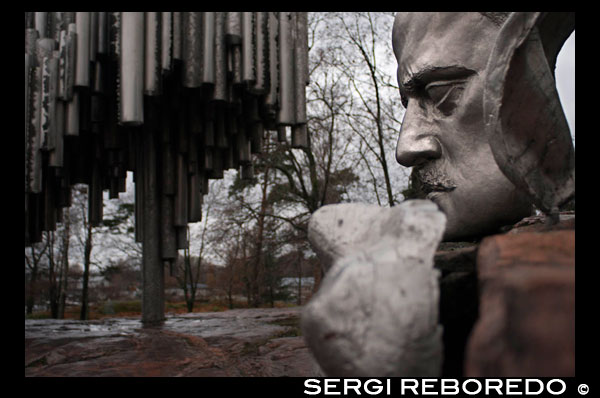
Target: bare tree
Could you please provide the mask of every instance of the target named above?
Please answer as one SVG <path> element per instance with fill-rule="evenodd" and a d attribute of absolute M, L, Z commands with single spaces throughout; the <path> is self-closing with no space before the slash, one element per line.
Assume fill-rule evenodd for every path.
<path fill-rule="evenodd" d="M 71 212 L 69 208 L 63 210 L 63 217 L 61 235 L 61 244 L 59 254 L 59 261 L 60 269 L 58 285 L 58 294 L 57 317 L 60 319 L 64 319 L 64 314 L 68 289 L 69 261 L 69 252 L 71 233 L 71 225 L 73 217 L 71 217 Z"/>
<path fill-rule="evenodd" d="M 242 241 L 241 243 L 243 233 L 239 230 L 234 232 L 233 240 L 225 254 L 225 263 L 217 277 L 217 286 L 226 294 L 229 309 L 234 309 L 234 294 L 238 291 L 241 284 L 241 276 L 245 266 L 246 259 L 241 254 Z"/>
<path fill-rule="evenodd" d="M 257 257 L 261 252 L 261 248 L 265 217 L 287 223 L 301 239 L 290 239 L 293 244 L 307 240 L 307 226 L 310 215 L 323 205 L 340 202 L 348 198 L 348 187 L 357 182 L 359 177 L 354 173 L 350 158 L 354 137 L 348 133 L 348 128 L 344 124 L 344 109 L 352 100 L 344 82 L 343 73 L 332 67 L 334 54 L 329 47 L 322 45 L 320 38 L 331 18 L 328 14 L 318 13 L 309 13 L 309 76 L 310 84 L 307 89 L 308 145 L 303 148 L 295 149 L 286 144 L 277 143 L 269 137 L 264 140 L 265 150 L 257 159 L 257 169 L 263 173 L 260 209 L 254 210 L 258 222 L 257 239 L 253 261 L 253 281 L 258 278 L 257 272 L 261 259 Z M 252 208 L 248 203 L 246 207 L 251 212 Z"/>
<path fill-rule="evenodd" d="M 296 263 L 298 279 L 297 289 L 297 305 L 302 305 L 302 285 L 303 271 L 302 267 L 303 263 L 303 257 L 302 252 L 298 250 L 297 252 L 296 250 L 296 257 L 297 255 Z"/>
<path fill-rule="evenodd" d="M 198 254 L 196 258 L 195 267 L 192 267 L 192 261 L 194 257 L 190 255 L 190 248 L 184 250 L 184 254 L 183 263 L 180 271 L 177 276 L 178 283 L 183 289 L 188 312 L 193 312 L 194 305 L 196 298 L 197 288 L 202 272 L 202 267 L 205 261 L 205 252 L 208 245 L 209 235 L 208 237 L 209 226 L 209 222 L 211 215 L 211 211 L 222 191 L 222 185 L 219 181 L 211 182 L 209 194 L 205 196 L 202 207 L 203 219 L 202 226 L 198 235 L 192 236 L 189 226 L 187 231 L 188 237 L 188 242 L 194 240 L 198 248 Z"/>
<path fill-rule="evenodd" d="M 241 285 L 246 297 L 247 305 L 252 306 L 252 275 L 251 270 L 252 256 L 250 255 L 253 237 L 253 225 L 255 212 L 252 205 L 247 200 L 251 195 L 246 195 L 252 184 L 241 180 L 237 178 L 229 189 L 229 200 L 221 205 L 221 222 L 213 227 L 214 234 L 212 241 L 215 248 L 214 253 L 216 257 L 225 264 L 225 276 L 221 281 L 225 281 L 226 291 L 229 298 L 229 304 L 233 307 L 233 290 L 236 285 Z"/>
<path fill-rule="evenodd" d="M 27 252 L 27 247 L 25 251 L 25 262 L 26 266 L 29 270 L 29 285 L 28 294 L 26 300 L 26 314 L 32 314 L 33 308 L 35 303 L 35 299 L 37 295 L 37 280 L 40 268 L 40 261 L 48 249 L 48 240 L 44 240 L 41 242 L 33 244 L 29 247 L 29 255 Z"/>
<path fill-rule="evenodd" d="M 263 249 L 264 241 L 264 235 L 265 220 L 268 204 L 267 196 L 268 192 L 271 167 L 266 163 L 263 172 L 261 186 L 261 190 L 260 209 L 257 215 L 257 228 L 256 239 L 254 247 L 254 253 L 251 265 L 251 272 L 250 277 L 252 293 L 251 294 L 253 306 L 258 307 L 261 303 L 261 296 L 260 292 L 259 281 L 261 270 L 264 266 L 264 261 L 265 261 Z M 269 145 L 267 145 L 265 154 L 268 158 L 269 150 Z"/>
<path fill-rule="evenodd" d="M 398 89 L 393 71 L 395 65 L 389 38 L 393 21 L 393 13 L 381 13 L 360 12 L 356 13 L 328 13 L 325 17 L 328 22 L 321 37 L 322 44 L 329 52 L 329 66 L 340 72 L 351 99 L 344 110 L 345 125 L 358 140 L 355 142 L 357 159 L 365 168 L 377 201 L 380 205 L 385 202 L 390 206 L 397 204 L 399 192 L 394 189 L 395 176 L 391 173 L 389 161 L 400 124 L 403 108 L 399 103 Z M 397 174 L 404 180 L 409 176 L 398 168 Z M 382 188 L 385 195 L 379 194 Z"/>
<path fill-rule="evenodd" d="M 318 44 L 320 35 L 328 22 L 327 14 L 319 13 L 309 13 L 309 77 L 310 83 L 307 89 L 307 106 L 309 139 L 306 147 L 299 149 L 293 149 L 287 145 L 266 144 L 273 146 L 271 150 L 272 156 L 264 156 L 260 159 L 284 178 L 281 182 L 277 181 L 273 195 L 272 202 L 278 205 L 275 212 L 269 213 L 269 217 L 276 217 L 289 223 L 292 227 L 305 234 L 308 217 L 322 205 L 341 201 L 347 187 L 356 180 L 348 155 L 353 137 L 346 134 L 342 123 L 343 109 L 348 105 L 351 98 L 344 85 L 341 73 L 331 67 L 332 62 L 329 48 Z M 283 216 L 287 213 L 294 215 L 289 217 Z"/>
<path fill-rule="evenodd" d="M 91 257 L 93 246 L 93 228 L 88 216 L 88 190 L 86 186 L 82 185 L 75 185 L 73 192 L 73 201 L 79 209 L 81 220 L 81 228 L 76 235 L 80 246 L 83 250 L 83 272 L 81 298 L 81 303 L 80 320 L 86 320 L 89 318 L 89 296 L 88 292 L 89 284 L 90 267 L 92 262 Z"/>
<path fill-rule="evenodd" d="M 58 294 L 56 277 L 56 273 L 55 254 L 54 246 L 55 242 L 55 231 L 47 231 L 45 235 L 48 243 L 48 249 L 46 253 L 48 261 L 48 276 L 49 288 L 48 292 L 51 315 L 52 318 L 58 318 Z"/>
<path fill-rule="evenodd" d="M 135 241 L 134 204 L 132 194 L 129 190 L 133 190 L 131 186 L 127 190 L 126 196 L 117 200 L 112 200 L 107 204 L 101 227 L 96 227 L 96 235 L 102 237 L 98 239 L 98 245 L 105 253 L 109 250 L 116 257 L 120 257 L 130 262 L 135 266 L 139 268 L 141 266 L 142 254 L 142 248 L 141 243 Z"/>

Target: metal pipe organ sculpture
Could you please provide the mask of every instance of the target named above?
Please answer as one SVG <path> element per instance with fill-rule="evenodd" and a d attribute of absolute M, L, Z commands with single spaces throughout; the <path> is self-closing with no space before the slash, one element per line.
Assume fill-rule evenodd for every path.
<path fill-rule="evenodd" d="M 173 265 L 178 249 L 187 248 L 186 223 L 200 221 L 203 195 L 208 194 L 209 180 L 222 178 L 225 169 L 238 169 L 244 179 L 253 178 L 252 154 L 261 152 L 262 140 L 269 131 L 276 131 L 279 142 L 286 140 L 286 127 L 291 127 L 291 146 L 307 146 L 305 90 L 308 78 L 307 14 L 291 12 L 25 12 L 25 245 L 41 241 L 41 231 L 54 231 L 64 208 L 70 206 L 72 184 L 83 183 L 89 186 L 89 221 L 96 226 L 102 221 L 103 191 L 108 189 L 110 199 L 125 191 L 126 171 L 133 171 L 135 184 L 135 239 L 143 245 L 143 278 L 142 319 L 146 324 L 164 320 L 164 265 Z"/>

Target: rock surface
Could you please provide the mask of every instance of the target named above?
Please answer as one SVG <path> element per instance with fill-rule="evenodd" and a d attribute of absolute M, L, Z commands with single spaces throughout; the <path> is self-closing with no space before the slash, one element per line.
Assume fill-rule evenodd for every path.
<path fill-rule="evenodd" d="M 467 348 L 465 373 L 467 377 L 574 377 L 575 341 L 574 315 L 575 309 L 575 230 L 560 230 L 541 233 L 524 232 L 516 234 L 496 235 L 485 239 L 480 246 L 477 259 L 480 291 L 480 317 L 475 326 Z"/>
<path fill-rule="evenodd" d="M 306 341 L 326 375 L 344 377 L 435 376 L 440 374 L 442 361 L 441 328 L 438 324 L 439 272 L 433 268 L 433 257 L 445 228 L 445 217 L 432 202 L 419 200 L 405 202 L 392 208 L 352 204 L 326 206 L 314 214 L 309 225 L 309 238 L 314 248 L 333 264 L 323 280 L 319 290 L 306 306 L 302 316 L 302 328 Z"/>
<path fill-rule="evenodd" d="M 248 309 L 211 313 L 196 313 L 181 315 L 168 315 L 164 326 L 155 328 L 142 328 L 140 318 L 115 318 L 96 321 L 46 320 L 25 320 L 25 376 L 275 376 L 289 376 L 306 377 L 319 375 L 318 368 L 299 333 L 299 321 L 300 307 L 281 309 Z"/>
<path fill-rule="evenodd" d="M 443 215 L 432 202 L 424 200 L 410 200 L 390 208 L 358 203 L 348 203 L 323 206 L 313 214 L 309 222 L 309 229 L 308 236 L 312 246 L 316 252 L 323 267 L 328 270 L 337 259 L 364 248 L 369 248 L 378 242 L 381 237 L 387 236 L 398 239 L 418 233 L 424 241 L 415 240 L 414 245 L 406 248 L 410 252 L 417 252 L 421 248 L 428 245 L 429 241 L 434 240 L 437 232 L 435 228 L 429 230 L 424 228 L 417 231 L 420 217 L 424 217 L 425 222 L 432 223 L 442 222 L 439 215 Z"/>
<path fill-rule="evenodd" d="M 566 211 L 559 213 L 559 221 L 555 224 L 548 224 L 546 216 L 544 214 L 527 217 L 512 226 L 508 227 L 508 234 L 514 234 L 526 232 L 544 232 L 560 230 L 567 230 L 575 228 L 575 211 Z"/>

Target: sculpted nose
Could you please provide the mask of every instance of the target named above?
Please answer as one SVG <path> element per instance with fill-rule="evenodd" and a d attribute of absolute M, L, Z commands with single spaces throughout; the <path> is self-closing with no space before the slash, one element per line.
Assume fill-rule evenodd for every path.
<path fill-rule="evenodd" d="M 414 113 L 409 103 L 409 108 L 406 112 L 402 124 L 396 150 L 396 158 L 397 162 L 406 167 L 415 166 L 441 157 L 442 149 L 440 144 L 433 134 L 426 132 L 429 128 L 429 123 Z"/>

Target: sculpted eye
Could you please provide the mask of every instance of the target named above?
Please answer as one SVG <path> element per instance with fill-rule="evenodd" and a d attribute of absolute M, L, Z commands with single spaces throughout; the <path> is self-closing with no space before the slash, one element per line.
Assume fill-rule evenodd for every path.
<path fill-rule="evenodd" d="M 446 116 L 450 115 L 456 107 L 464 89 L 464 85 L 451 83 L 440 84 L 433 83 L 428 85 L 425 89 L 428 95 L 438 109 Z"/>

